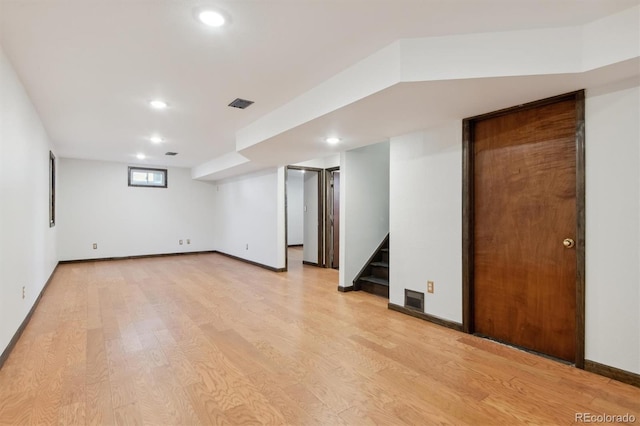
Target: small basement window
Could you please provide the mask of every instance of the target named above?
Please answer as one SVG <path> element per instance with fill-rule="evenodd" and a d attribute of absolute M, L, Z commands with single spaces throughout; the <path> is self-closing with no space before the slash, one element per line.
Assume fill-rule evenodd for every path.
<path fill-rule="evenodd" d="M 167 169 L 159 169 L 135 167 L 128 167 L 128 186 L 133 187 L 152 187 L 167 188 Z"/>

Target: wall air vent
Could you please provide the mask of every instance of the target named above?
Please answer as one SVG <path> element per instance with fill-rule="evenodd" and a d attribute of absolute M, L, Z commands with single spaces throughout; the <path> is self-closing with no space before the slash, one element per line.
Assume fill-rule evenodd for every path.
<path fill-rule="evenodd" d="M 166 152 L 165 155 L 168 156 L 175 156 L 179 153 L 175 152 L 174 152 L 168 151 L 170 152 Z"/>
<path fill-rule="evenodd" d="M 404 306 L 409 309 L 416 310 L 420 312 L 424 312 L 424 293 L 420 293 L 412 290 L 405 289 L 405 302 Z"/>
<path fill-rule="evenodd" d="M 246 108 L 254 103 L 255 102 L 243 99 L 237 98 L 235 100 L 231 102 L 228 106 L 241 109 L 246 109 Z"/>

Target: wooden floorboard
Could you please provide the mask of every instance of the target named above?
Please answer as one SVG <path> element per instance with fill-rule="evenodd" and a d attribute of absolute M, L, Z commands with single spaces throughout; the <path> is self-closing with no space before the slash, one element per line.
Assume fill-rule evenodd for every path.
<path fill-rule="evenodd" d="M 302 425 L 427 424 L 477 425 L 488 424 L 574 424 L 578 413 L 634 416 L 640 423 L 640 389 L 484 339 L 457 332 L 387 309 L 387 300 L 364 292 L 336 292 L 338 276 L 335 270 L 302 265 L 301 248 L 289 248 L 289 273 L 275 273 L 215 253 L 60 265 L 31 320 L 0 373 L 0 424 L 123 424 L 227 425 L 250 424 Z"/>

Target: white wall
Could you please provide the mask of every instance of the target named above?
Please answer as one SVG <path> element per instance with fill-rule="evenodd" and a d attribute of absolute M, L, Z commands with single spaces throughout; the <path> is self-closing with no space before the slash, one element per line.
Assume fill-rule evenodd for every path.
<path fill-rule="evenodd" d="M 423 132 L 392 138 L 390 148 L 390 303 L 404 306 L 404 288 L 425 293 L 425 313 L 451 321 L 462 323 L 462 297 L 461 204 L 462 146 L 461 121 L 455 120 Z M 434 294 L 426 293 L 427 280 L 434 281 Z"/>
<path fill-rule="evenodd" d="M 318 254 L 318 235 L 319 217 L 318 212 L 319 208 L 318 197 L 318 181 L 321 175 L 320 172 L 309 171 L 304 174 L 304 237 L 303 260 L 312 263 L 319 263 Z"/>
<path fill-rule="evenodd" d="M 353 280 L 389 232 L 389 154 L 390 146 L 389 142 L 383 142 L 343 153 L 341 161 L 340 204 L 340 258 L 339 285 L 346 287 L 353 285 Z M 393 250 L 393 240 L 391 240 L 390 252 Z"/>
<path fill-rule="evenodd" d="M 299 170 L 288 170 L 287 177 L 287 245 L 299 245 L 303 244 L 304 218 L 304 174 Z"/>
<path fill-rule="evenodd" d="M 35 109 L 3 51 L 0 46 L 0 334 L 0 354 L 4 351 L 31 308 L 57 263 L 56 242 L 57 227 L 49 228 L 49 151 L 54 149 Z M 22 300 L 22 286 L 27 296 Z"/>
<path fill-rule="evenodd" d="M 280 236 L 280 220 L 283 224 L 282 229 L 284 231 L 284 199 L 280 200 L 280 170 L 272 169 L 217 182 L 216 207 L 218 222 L 218 227 L 216 231 L 216 249 L 228 254 L 276 268 L 284 267 L 284 235 Z M 282 218 L 280 218 L 279 205 L 280 201 L 282 205 Z"/>
<path fill-rule="evenodd" d="M 587 90 L 586 115 L 586 359 L 640 374 L 640 90 L 637 79 L 612 86 Z M 462 322 L 461 229 L 461 121 L 456 120 L 422 132 L 392 138 L 390 148 L 390 229 L 391 239 L 390 262 L 390 302 L 403 306 L 404 288 L 425 292 L 425 312 L 455 322 Z M 426 280 L 435 281 L 434 294 L 426 293 Z"/>
<path fill-rule="evenodd" d="M 640 123 L 640 80 L 636 79 L 621 84 L 587 91 L 586 108 L 586 310 L 586 342 L 585 355 L 587 359 L 640 374 Z"/>
<path fill-rule="evenodd" d="M 150 188 L 128 187 L 128 165 L 122 163 L 67 159 L 61 159 L 59 163 L 59 237 L 58 246 L 60 260 L 69 260 L 214 250 L 214 234 L 215 211 L 214 196 L 215 187 L 212 183 L 192 180 L 190 170 L 185 168 L 168 168 L 168 188 Z M 97 251 L 92 248 L 93 242 L 98 244 Z M 179 240 L 183 240 L 183 245 L 179 245 Z"/>

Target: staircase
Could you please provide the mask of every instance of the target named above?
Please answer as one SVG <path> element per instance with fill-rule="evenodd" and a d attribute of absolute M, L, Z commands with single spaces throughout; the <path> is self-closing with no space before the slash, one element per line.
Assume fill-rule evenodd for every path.
<path fill-rule="evenodd" d="M 360 290 L 364 291 L 388 298 L 389 296 L 389 233 L 376 250 L 360 272 L 353 281 L 354 285 L 354 290 Z"/>

